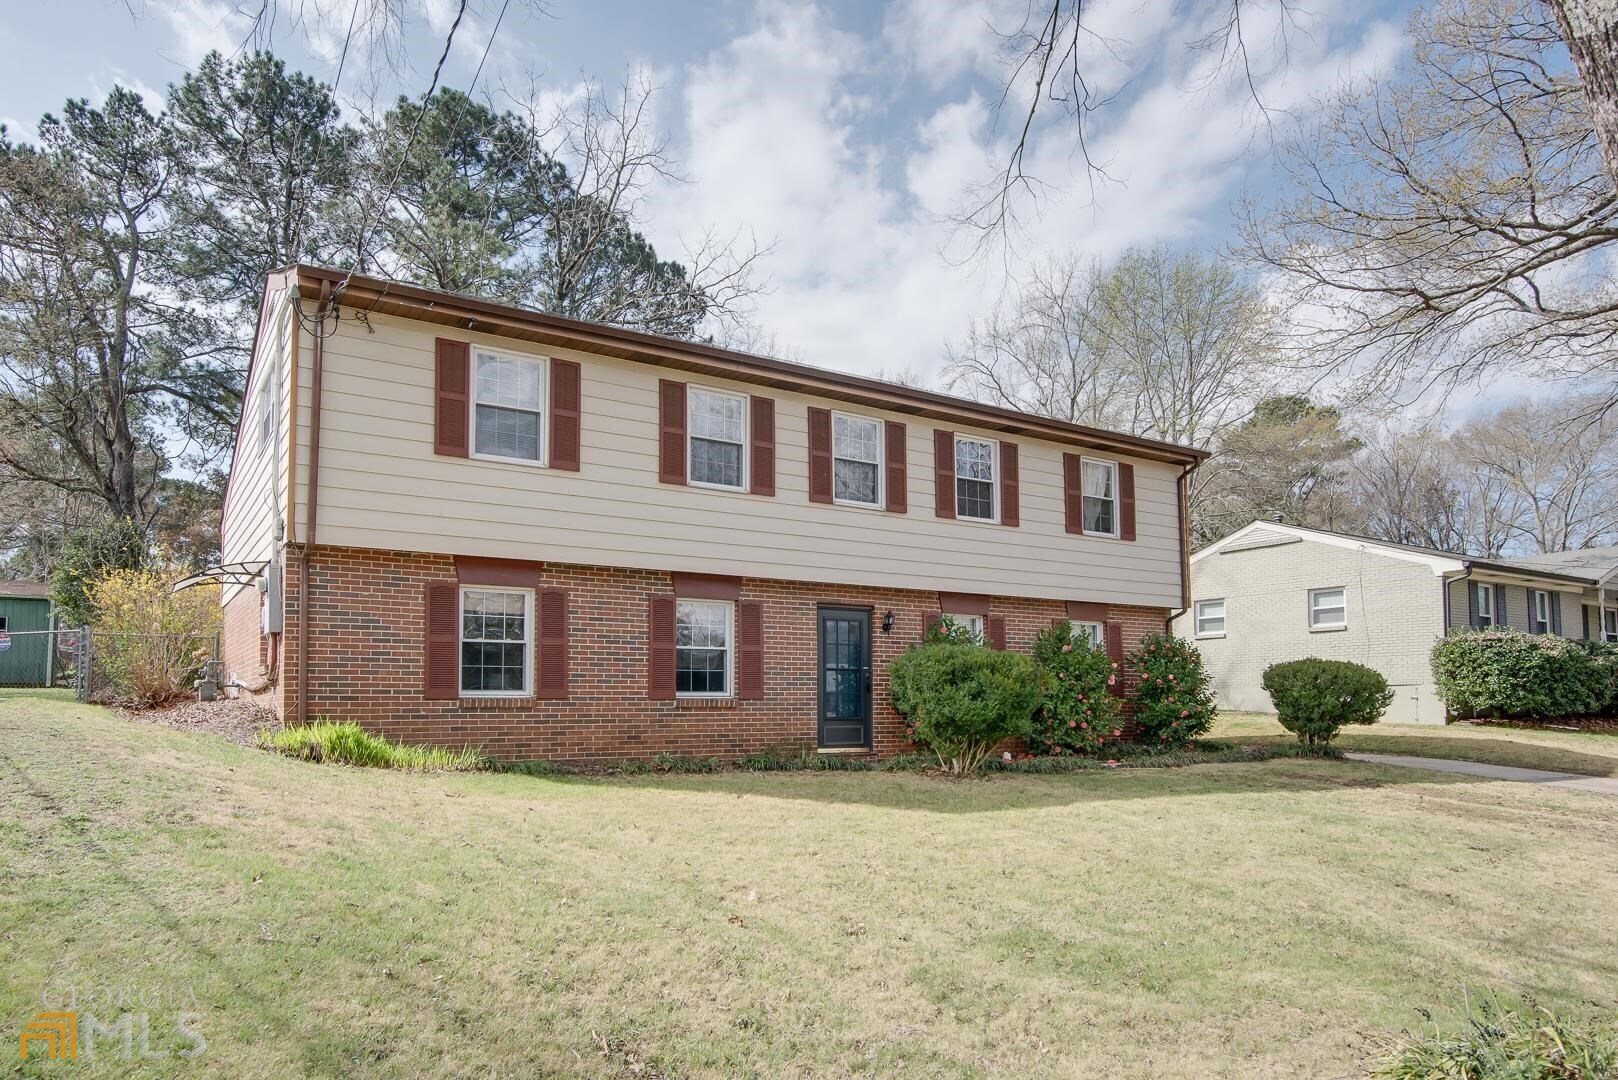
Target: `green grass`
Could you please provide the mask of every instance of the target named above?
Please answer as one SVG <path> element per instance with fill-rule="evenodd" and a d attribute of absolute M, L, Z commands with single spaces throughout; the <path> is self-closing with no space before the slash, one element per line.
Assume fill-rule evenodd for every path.
<path fill-rule="evenodd" d="M 1501 727 L 1467 724 L 1431 725 L 1396 725 L 1380 723 L 1369 727 L 1345 728 L 1332 744 L 1343 750 L 1434 757 L 1606 777 L 1618 776 L 1618 734 Z M 1224 713 L 1210 735 L 1244 742 L 1296 744 L 1296 737 L 1284 731 L 1272 716 L 1252 713 Z"/>
<path fill-rule="evenodd" d="M 1466 1002 L 1460 1022 L 1434 1020 L 1415 1032 L 1406 1032 L 1390 1040 L 1387 1055 L 1376 1076 L 1382 1080 L 1590 1080 L 1618 1076 L 1618 1022 L 1610 1015 L 1574 1021 L 1543 1008 L 1511 1006 L 1487 997 L 1478 1003 Z"/>
<path fill-rule="evenodd" d="M 126 987 L 195 1003 L 206 1054 L 141 1062 L 141 1075 L 488 1076 L 1352 1076 L 1373 1067 L 1382 1048 L 1372 1037 L 1408 1028 L 1467 988 L 1497 987 L 1571 1016 L 1613 998 L 1618 962 L 1611 907 L 1618 890 L 1618 798 L 1314 758 L 961 780 L 883 771 L 667 773 L 605 779 L 332 768 L 238 746 L 209 735 L 129 722 L 64 698 L 0 693 L 0 1010 L 9 1034 L 66 988 Z M 127 1076 L 132 1066 L 102 1054 L 67 1068 L 10 1062 L 25 1075 Z M 174 1045 L 160 1009 L 153 1016 L 153 1050 Z"/>
<path fill-rule="evenodd" d="M 474 771 L 489 768 L 489 760 L 471 748 L 455 750 L 395 743 L 366 731 L 354 722 L 317 721 L 307 724 L 266 731 L 260 734 L 260 746 L 302 760 L 367 767 L 425 771 Z"/>

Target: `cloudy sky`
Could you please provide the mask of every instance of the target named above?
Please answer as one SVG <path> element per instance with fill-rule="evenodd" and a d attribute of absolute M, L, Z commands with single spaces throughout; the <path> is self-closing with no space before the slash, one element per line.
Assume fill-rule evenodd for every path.
<path fill-rule="evenodd" d="M 660 86 L 657 118 L 688 181 L 657 191 L 645 226 L 661 250 L 674 255 L 707 228 L 773 243 L 756 319 L 780 350 L 810 362 L 855 371 L 939 373 L 945 350 L 1031 260 L 1068 255 L 1108 259 L 1130 245 L 1160 242 L 1215 252 L 1231 240 L 1232 204 L 1246 193 L 1262 201 L 1272 193 L 1267 144 L 1274 133 L 1307 116 L 1313 98 L 1341 83 L 1400 62 L 1408 3 L 1316 3 L 1280 28 L 1255 17 L 1244 35 L 1267 120 L 1244 79 L 1222 76 L 1214 59 L 1187 46 L 1207 34 L 1223 0 L 1112 0 L 1089 8 L 1086 70 L 1112 102 L 1092 119 L 1091 156 L 1107 168 L 1099 183 L 1076 155 L 1058 116 L 1039 141 L 1030 169 L 1045 185 L 1013 257 L 970 258 L 949 216 L 1000 161 L 1018 121 L 991 108 L 1005 76 L 996 33 L 1020 26 L 1027 0 L 894 0 L 882 3 L 721 0 L 713 3 L 545 1 L 543 11 L 512 0 L 490 42 L 501 0 L 472 0 L 445 72 L 447 84 L 466 90 L 481 61 L 476 93 L 526 88 L 537 75 L 547 93 L 568 94 L 587 78 L 612 84 L 641 69 Z M 0 121 L 27 139 L 39 117 L 71 96 L 97 98 L 117 81 L 143 91 L 153 102 L 209 49 L 239 50 L 257 0 L 59 0 L 13 5 L 0 25 Z M 349 55 L 340 88 L 353 108 L 425 88 L 457 0 L 394 0 L 410 12 L 396 67 Z M 271 0 L 275 18 L 262 27 L 276 51 L 309 73 L 332 79 L 352 0 Z"/>

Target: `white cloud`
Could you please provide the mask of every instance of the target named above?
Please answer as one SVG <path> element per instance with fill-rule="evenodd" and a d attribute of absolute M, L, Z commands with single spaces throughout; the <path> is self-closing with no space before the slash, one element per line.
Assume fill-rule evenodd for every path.
<path fill-rule="evenodd" d="M 230 4 L 221 0 L 160 0 L 153 8 L 171 28 L 178 53 L 176 58 L 188 67 L 195 67 L 210 51 L 217 50 L 228 57 L 239 50 L 251 28 L 251 21 Z"/>

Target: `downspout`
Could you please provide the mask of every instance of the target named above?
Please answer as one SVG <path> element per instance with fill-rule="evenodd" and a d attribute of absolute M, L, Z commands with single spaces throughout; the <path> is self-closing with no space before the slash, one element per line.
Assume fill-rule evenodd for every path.
<path fill-rule="evenodd" d="M 331 282 L 322 279 L 313 335 L 310 410 L 310 446 L 306 502 L 305 538 L 299 554 L 298 663 L 298 723 L 308 723 L 308 639 L 310 584 L 309 574 L 310 554 L 316 540 L 323 361 L 324 321 L 331 291 Z"/>
<path fill-rule="evenodd" d="M 1463 562 L 1464 570 L 1457 578 L 1443 578 L 1443 603 L 1444 625 L 1441 632 L 1441 637 L 1446 637 L 1453 627 L 1452 610 L 1452 584 L 1466 581 L 1472 576 L 1473 568 L 1470 560 Z"/>
<path fill-rule="evenodd" d="M 1177 516 L 1179 528 L 1181 594 L 1181 607 L 1165 619 L 1164 632 L 1166 636 L 1173 636 L 1173 623 L 1191 608 L 1189 508 L 1188 501 L 1188 478 L 1197 467 L 1196 463 L 1183 467 L 1176 481 L 1177 503 Z"/>

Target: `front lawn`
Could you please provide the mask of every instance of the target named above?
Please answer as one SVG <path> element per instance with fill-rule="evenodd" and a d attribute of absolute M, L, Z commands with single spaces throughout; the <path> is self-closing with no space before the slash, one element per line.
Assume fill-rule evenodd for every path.
<path fill-rule="evenodd" d="M 1369 727 L 1346 727 L 1332 744 L 1344 750 L 1433 757 L 1598 776 L 1618 776 L 1618 734 L 1505 727 L 1467 724 L 1429 725 L 1400 725 L 1380 723 Z M 1209 736 L 1257 743 L 1278 742 L 1295 743 L 1297 737 L 1283 730 L 1273 715 L 1231 712 L 1222 713 Z"/>
<path fill-rule="evenodd" d="M 0 937 L 7 950 L 0 1002 L 9 1035 L 67 988 L 134 987 L 154 999 L 152 1049 L 173 1048 L 161 1015 L 174 998 L 196 1005 L 205 1053 L 144 1063 L 145 1074 L 508 1075 L 1347 1076 L 1366 1064 L 1365 1035 L 1419 1023 L 1416 1008 L 1456 1002 L 1463 987 L 1502 987 L 1575 1012 L 1588 1000 L 1612 1006 L 1618 953 L 1610 912 L 1618 887 L 1618 798 L 1310 759 L 955 782 L 907 773 L 736 773 L 589 780 L 361 770 L 299 762 L 206 735 L 129 722 L 58 697 L 0 694 Z M 104 1046 L 70 1075 L 129 1075 Z M 40 1076 L 69 1070 L 28 1063 Z"/>

